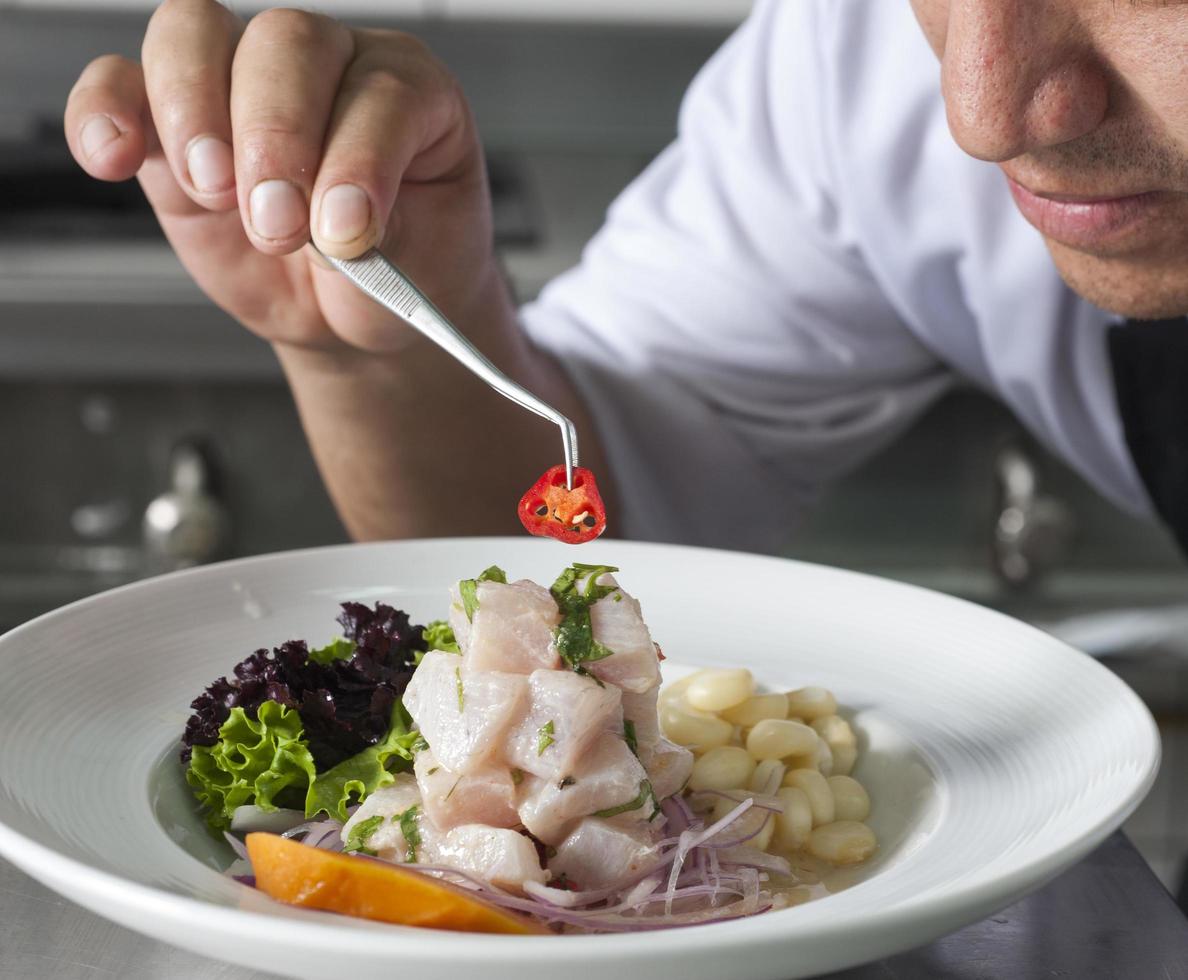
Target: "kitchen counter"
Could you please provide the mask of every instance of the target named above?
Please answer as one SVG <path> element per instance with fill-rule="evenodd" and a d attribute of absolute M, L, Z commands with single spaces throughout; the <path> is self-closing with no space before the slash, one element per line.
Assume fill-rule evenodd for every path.
<path fill-rule="evenodd" d="M 1117 978 L 1188 980 L 1188 921 L 1125 836 L 1117 832 L 1090 856 L 1039 891 L 990 918 L 919 949 L 864 966 L 829 975 L 831 980 L 905 980 L 909 978 L 942 977 L 952 980 L 1026 980 L 1043 977 L 1074 977 L 1078 980 Z M 12 866 L 0 860 L 0 978 L 27 980 L 161 980 L 272 980 L 271 975 L 231 966 L 184 952 L 126 930 L 85 911 L 39 885 Z"/>

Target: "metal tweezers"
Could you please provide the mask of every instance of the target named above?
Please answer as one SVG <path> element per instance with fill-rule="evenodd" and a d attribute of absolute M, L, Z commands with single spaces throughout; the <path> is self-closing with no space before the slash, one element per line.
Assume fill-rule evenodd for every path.
<path fill-rule="evenodd" d="M 561 432 L 568 489 L 573 488 L 573 472 L 579 461 L 576 429 L 570 419 L 507 376 L 486 358 L 434 305 L 402 272 L 375 248 L 357 258 L 346 260 L 320 254 L 365 293 L 442 348 L 496 391 L 522 407 L 558 425 Z"/>

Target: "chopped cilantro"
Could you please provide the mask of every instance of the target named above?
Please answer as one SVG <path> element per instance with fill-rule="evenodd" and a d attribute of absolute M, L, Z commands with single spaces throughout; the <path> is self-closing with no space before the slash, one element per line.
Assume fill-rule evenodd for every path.
<path fill-rule="evenodd" d="M 537 751 L 539 757 L 548 747 L 554 743 L 554 739 L 555 729 L 553 720 L 549 720 L 545 725 L 541 726 L 538 732 Z"/>
<path fill-rule="evenodd" d="M 377 815 L 358 822 L 352 827 L 343 848 L 345 852 L 360 852 L 373 855 L 375 854 L 365 846 L 371 837 L 382 823 L 384 819 L 382 815 Z"/>
<path fill-rule="evenodd" d="M 463 681 L 461 677 L 460 668 L 455 668 L 456 686 L 458 709 L 460 713 L 464 710 L 464 692 Z"/>
<path fill-rule="evenodd" d="M 638 746 L 634 722 L 630 720 L 624 719 L 624 735 L 626 743 L 634 755 L 638 756 Z"/>
<path fill-rule="evenodd" d="M 473 622 L 473 617 L 478 608 L 477 587 L 477 581 L 473 579 L 467 579 L 459 582 L 459 590 L 463 603 L 463 607 L 468 620 Z"/>
<path fill-rule="evenodd" d="M 620 805 L 595 812 L 593 816 L 601 818 L 609 818 L 625 812 L 639 809 L 651 798 L 654 808 L 653 817 L 660 811 L 650 782 L 645 779 L 640 782 L 640 791 L 637 797 L 632 800 Z"/>
<path fill-rule="evenodd" d="M 600 585 L 596 582 L 602 574 L 617 571 L 615 566 L 575 563 L 562 571 L 549 590 L 562 616 L 562 620 L 554 632 L 555 645 L 560 656 L 571 669 L 581 672 L 584 663 L 600 660 L 613 655 L 613 651 L 594 639 L 590 615 L 590 606 L 606 596 L 619 593 L 618 585 Z M 578 589 L 578 580 L 585 576 L 584 588 Z"/>
<path fill-rule="evenodd" d="M 420 807 L 415 803 L 399 815 L 399 825 L 407 847 L 407 862 L 412 863 L 417 863 L 417 851 L 422 842 L 417 819 Z"/>
<path fill-rule="evenodd" d="M 476 579 L 467 579 L 459 582 L 459 590 L 463 603 L 463 607 L 468 620 L 473 621 L 473 617 L 478 608 L 477 587 L 479 582 L 490 581 L 507 584 L 506 574 L 501 568 L 493 565 L 484 570 Z"/>

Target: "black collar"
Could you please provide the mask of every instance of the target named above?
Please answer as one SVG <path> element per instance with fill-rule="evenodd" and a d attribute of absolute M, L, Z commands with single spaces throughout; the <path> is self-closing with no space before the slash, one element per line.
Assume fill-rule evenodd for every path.
<path fill-rule="evenodd" d="M 1133 321 L 1111 327 L 1107 335 L 1108 349 L 1113 371 L 1116 399 L 1128 448 L 1156 510 L 1175 535 L 1183 552 L 1188 555 L 1188 317 L 1171 320 Z"/>

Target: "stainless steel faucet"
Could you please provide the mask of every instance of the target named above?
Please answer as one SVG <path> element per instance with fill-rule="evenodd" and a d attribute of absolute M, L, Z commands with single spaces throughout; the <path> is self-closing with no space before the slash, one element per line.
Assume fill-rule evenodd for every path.
<path fill-rule="evenodd" d="M 220 557 L 229 542 L 230 518 L 227 509 L 214 493 L 214 466 L 209 449 L 196 440 L 186 438 L 172 448 L 169 461 L 169 488 L 149 503 L 144 514 L 143 535 L 148 564 L 153 570 L 162 571 L 192 566 Z"/>
<path fill-rule="evenodd" d="M 996 575 L 1011 588 L 1023 590 L 1030 587 L 1066 556 L 1075 533 L 1075 520 L 1069 507 L 1055 496 L 1041 492 L 1035 463 L 1020 446 L 1012 444 L 1000 450 L 995 459 L 995 472 L 998 504 L 993 535 L 993 563 Z"/>

